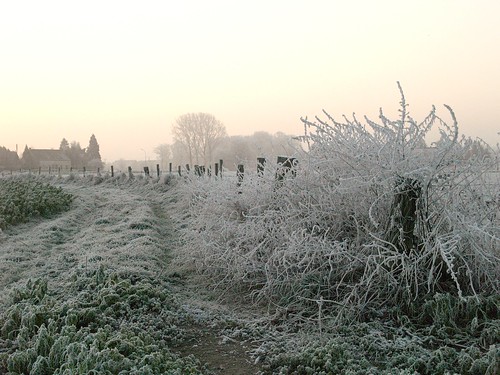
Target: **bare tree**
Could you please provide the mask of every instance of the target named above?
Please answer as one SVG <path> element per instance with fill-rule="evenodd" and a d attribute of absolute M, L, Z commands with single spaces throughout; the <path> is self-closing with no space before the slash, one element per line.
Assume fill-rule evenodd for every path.
<path fill-rule="evenodd" d="M 171 159 L 172 155 L 171 145 L 167 144 L 159 144 L 154 150 L 155 154 L 157 154 L 160 161 L 160 164 L 162 169 L 166 169 L 168 160 Z"/>
<path fill-rule="evenodd" d="M 197 164 L 203 163 L 207 165 L 211 163 L 213 159 L 213 153 L 215 148 L 222 138 L 226 136 L 226 130 L 224 125 L 211 114 L 201 113 L 190 113 L 182 115 L 177 119 L 173 129 L 174 140 L 180 143 L 186 148 L 189 158 L 189 163 L 192 165 L 194 161 Z"/>

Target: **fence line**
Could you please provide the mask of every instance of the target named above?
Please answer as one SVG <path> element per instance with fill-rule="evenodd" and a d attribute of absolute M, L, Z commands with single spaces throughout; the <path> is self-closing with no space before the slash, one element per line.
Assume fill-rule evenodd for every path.
<path fill-rule="evenodd" d="M 130 165 L 125 171 L 115 169 L 114 165 L 110 166 L 109 170 L 103 170 L 100 168 L 90 168 L 84 167 L 80 169 L 69 168 L 54 168 L 50 167 L 46 168 L 30 169 L 5 170 L 0 172 L 1 177 L 15 174 L 67 176 L 71 175 L 84 177 L 108 175 L 114 177 L 118 174 L 125 174 L 132 178 L 137 175 L 141 175 L 147 178 L 157 177 L 158 178 L 163 175 L 176 175 L 180 176 L 189 175 L 193 175 L 199 177 L 208 177 L 223 178 L 224 176 L 231 177 L 233 172 L 241 186 L 245 173 L 245 169 L 244 164 L 238 164 L 235 171 L 231 171 L 224 167 L 224 161 L 221 159 L 212 166 L 196 165 L 191 166 L 187 164 L 183 167 L 179 164 L 175 170 L 172 163 L 168 163 L 168 170 L 164 171 L 160 168 L 160 164 L 156 164 L 155 177 L 149 167 L 144 165 L 143 170 L 134 171 Z M 285 174 L 292 170 L 294 174 L 297 163 L 296 159 L 291 157 L 277 156 L 277 162 L 279 170 L 276 178 L 281 178 Z M 260 157 L 257 160 L 257 174 L 262 176 L 267 162 L 266 158 Z"/>
<path fill-rule="evenodd" d="M 219 162 L 209 166 L 195 165 L 191 167 L 188 163 L 183 167 L 179 164 L 175 170 L 172 163 L 168 163 L 168 170 L 164 171 L 160 168 L 160 164 L 156 164 L 155 177 L 148 166 L 144 166 L 142 171 L 134 171 L 130 165 L 126 171 L 116 170 L 112 164 L 109 170 L 102 170 L 99 168 L 89 169 L 85 167 L 80 169 L 66 168 L 48 168 L 9 170 L 0 171 L 0 177 L 16 174 L 45 175 L 66 176 L 74 175 L 83 177 L 89 176 L 109 176 L 113 177 L 118 174 L 122 175 L 126 175 L 130 178 L 140 175 L 146 178 L 160 177 L 165 175 L 178 176 L 192 175 L 202 178 L 206 177 L 211 178 L 222 178 L 227 177 L 236 179 L 238 188 L 242 183 L 247 172 L 244 164 L 238 164 L 235 171 L 231 171 L 225 168 L 221 158 Z M 285 176 L 295 177 L 297 172 L 298 161 L 295 157 L 277 156 L 277 168 L 275 178 L 279 184 L 284 180 Z M 500 172 L 499 168 L 490 170 L 484 172 L 483 179 L 487 180 L 486 185 L 496 186 L 500 178 Z M 257 176 L 263 176 L 267 162 L 266 158 L 261 157 L 257 158 L 256 170 Z M 458 172 L 454 169 L 453 173 Z"/>

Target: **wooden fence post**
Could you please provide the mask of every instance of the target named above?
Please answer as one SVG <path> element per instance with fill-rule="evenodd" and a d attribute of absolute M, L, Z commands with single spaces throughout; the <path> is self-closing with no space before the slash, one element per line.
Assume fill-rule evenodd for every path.
<path fill-rule="evenodd" d="M 132 167 L 130 166 L 128 166 L 128 170 L 129 178 L 132 179 L 134 177 L 132 171 Z"/>
<path fill-rule="evenodd" d="M 257 174 L 260 178 L 261 177 L 264 175 L 264 171 L 266 162 L 266 158 L 260 157 L 258 158 L 257 159 Z"/>
<path fill-rule="evenodd" d="M 238 183 L 237 181 L 237 186 L 240 187 L 243 181 L 244 175 L 244 165 L 240 164 L 237 167 L 237 177 Z"/>
<path fill-rule="evenodd" d="M 114 168 L 112 164 L 111 167 L 111 177 L 114 177 Z"/>
<path fill-rule="evenodd" d="M 179 164 L 178 169 L 178 173 L 180 177 L 181 175 L 181 167 Z"/>
<path fill-rule="evenodd" d="M 157 177 L 159 178 L 160 176 L 160 165 L 158 164 L 156 164 Z"/>
<path fill-rule="evenodd" d="M 170 161 L 169 166 L 169 174 L 172 174 L 172 164 Z"/>
<path fill-rule="evenodd" d="M 219 164 L 217 163 L 216 162 L 214 166 L 215 168 L 215 172 L 214 170 L 215 174 L 215 177 L 218 177 L 219 173 Z"/>
<path fill-rule="evenodd" d="M 86 168 L 84 165 L 83 170 L 83 177 L 87 176 L 86 175 Z"/>
<path fill-rule="evenodd" d="M 221 179 L 223 175 L 223 159 L 220 159 L 219 164 L 220 174 Z"/>

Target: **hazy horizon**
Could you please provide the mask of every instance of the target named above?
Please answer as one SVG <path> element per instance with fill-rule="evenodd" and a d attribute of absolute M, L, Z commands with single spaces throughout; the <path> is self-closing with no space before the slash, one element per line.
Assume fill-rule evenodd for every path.
<path fill-rule="evenodd" d="M 442 104 L 451 105 L 458 119 L 461 134 L 481 138 L 493 145 L 500 141 L 498 116 L 500 92 L 500 26 L 496 19 L 500 11 L 500 2 L 452 0 L 403 2 L 393 0 L 371 1 L 256 1 L 248 3 L 215 0 L 210 2 L 198 1 L 105 1 L 43 1 L 6 2 L 0 5 L 0 102 L 1 146 L 21 152 L 25 146 L 36 148 L 58 148 L 62 137 L 87 147 L 90 135 L 95 134 L 100 146 L 102 161 L 155 159 L 154 148 L 160 144 L 172 142 L 171 126 L 180 115 L 192 112 L 208 112 L 223 122 L 229 135 L 250 135 L 257 131 L 303 134 L 302 117 L 321 116 L 323 108 L 336 118 L 356 112 L 357 116 L 367 115 L 376 121 L 381 106 L 388 115 L 396 116 L 400 98 L 396 82 L 401 81 L 412 118 L 423 119 L 434 103 L 443 119 L 451 118 Z"/>

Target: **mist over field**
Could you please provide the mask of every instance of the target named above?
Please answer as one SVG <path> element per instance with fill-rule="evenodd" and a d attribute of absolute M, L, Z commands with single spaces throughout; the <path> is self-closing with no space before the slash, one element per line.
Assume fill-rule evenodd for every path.
<path fill-rule="evenodd" d="M 93 170 L 64 173 L 38 173 L 28 170 L 1 176 L 0 185 L 0 372 L 12 374 L 53 374 L 97 372 L 123 374 L 325 374 L 340 373 L 365 374 L 497 374 L 499 366 L 500 192 L 497 151 L 480 141 L 461 136 L 453 108 L 444 107 L 450 122 L 434 107 L 422 121 L 409 116 L 405 96 L 400 85 L 400 115 L 392 119 L 382 112 L 378 122 L 345 117 L 341 122 L 327 112 L 313 120 L 302 119 L 306 135 L 286 142 L 288 156 L 270 155 L 258 163 L 241 159 L 237 172 L 216 163 L 213 170 L 197 165 L 170 172 L 122 171 Z M 192 162 L 211 158 L 198 147 L 205 143 L 196 131 L 196 143 L 185 141 Z M 423 139 L 435 127 L 442 137 L 430 148 Z M 189 126 L 209 130 L 198 122 L 187 122 L 184 135 L 189 136 Z"/>
<path fill-rule="evenodd" d="M 3 1 L 0 11 L 0 374 L 229 375 L 341 374 L 362 375 L 495 375 L 500 373 L 500 129 L 497 116 L 500 93 L 500 1 L 451 0 L 407 2 L 392 0 L 236 1 L 96 1 Z"/>

